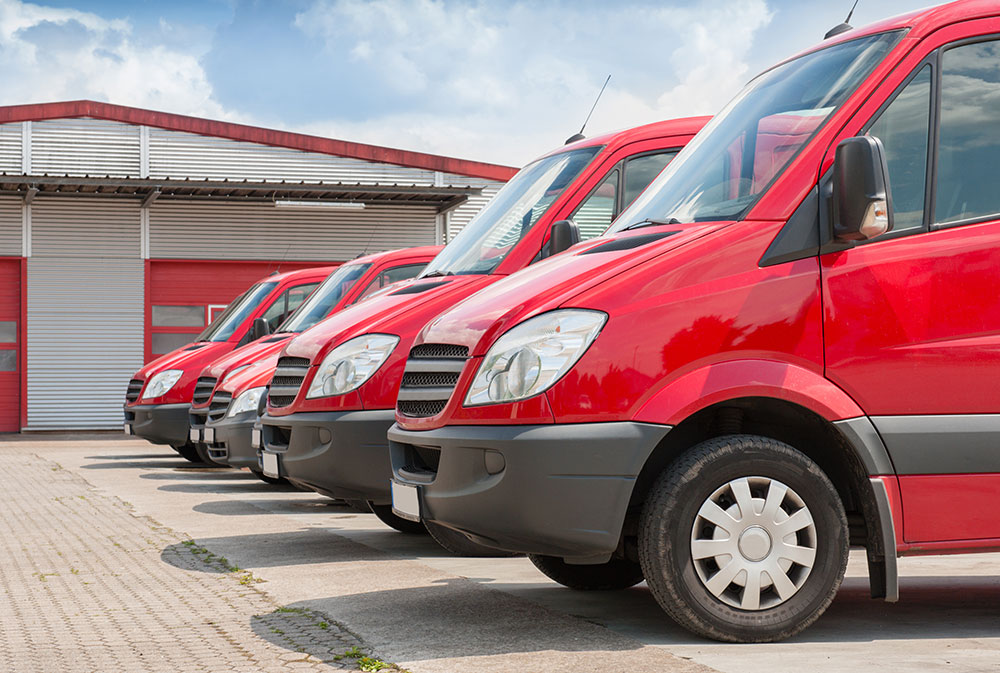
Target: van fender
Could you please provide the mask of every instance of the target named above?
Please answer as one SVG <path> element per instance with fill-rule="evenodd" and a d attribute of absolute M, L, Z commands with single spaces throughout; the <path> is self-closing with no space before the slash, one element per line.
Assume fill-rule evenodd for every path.
<path fill-rule="evenodd" d="M 746 359 L 709 364 L 684 374 L 664 386 L 641 406 L 633 420 L 675 426 L 699 410 L 730 399 L 750 397 L 766 397 L 784 400 L 806 408 L 832 422 L 866 415 L 849 395 L 819 373 L 793 363 L 764 359 Z"/>

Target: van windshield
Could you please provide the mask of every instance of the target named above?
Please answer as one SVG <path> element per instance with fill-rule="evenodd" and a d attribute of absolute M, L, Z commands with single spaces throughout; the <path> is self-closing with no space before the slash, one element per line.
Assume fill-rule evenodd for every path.
<path fill-rule="evenodd" d="M 330 312 L 365 273 L 372 264 L 344 264 L 331 274 L 289 318 L 279 327 L 278 332 L 301 332 L 311 327 L 324 318 L 328 316 Z"/>
<path fill-rule="evenodd" d="M 211 323 L 198 337 L 195 341 L 205 341 L 220 342 L 228 340 L 235 331 L 272 291 L 277 284 L 276 282 L 263 282 L 255 285 L 240 297 L 233 301 L 218 318 Z"/>
<path fill-rule="evenodd" d="M 767 71 L 750 82 L 695 138 L 628 209 L 624 211 L 607 232 L 613 233 L 645 220 L 676 220 L 683 222 L 743 219 L 771 183 L 897 43 L 903 33 L 897 31 L 863 37 L 812 52 Z"/>
<path fill-rule="evenodd" d="M 563 192 L 580 174 L 600 150 L 600 145 L 550 155 L 536 161 L 519 171 L 431 262 L 420 276 L 489 274 L 497 267 L 514 246 L 546 212 Z"/>

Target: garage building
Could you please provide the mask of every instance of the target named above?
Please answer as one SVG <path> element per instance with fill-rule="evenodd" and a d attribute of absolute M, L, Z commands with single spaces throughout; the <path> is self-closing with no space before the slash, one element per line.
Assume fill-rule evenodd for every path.
<path fill-rule="evenodd" d="M 129 376 L 148 360 L 191 340 L 220 309 L 256 280 L 274 271 L 343 262 L 366 252 L 447 242 L 515 171 L 509 167 L 87 101 L 0 107 L 0 432 L 114 428 L 121 424 L 121 407 Z"/>

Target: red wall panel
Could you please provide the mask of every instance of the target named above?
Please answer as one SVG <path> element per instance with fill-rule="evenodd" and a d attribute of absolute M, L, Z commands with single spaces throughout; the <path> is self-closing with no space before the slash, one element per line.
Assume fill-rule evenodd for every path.
<path fill-rule="evenodd" d="M 320 266 L 330 266 L 330 261 L 304 262 L 205 260 L 150 260 L 147 266 L 145 332 L 145 358 L 147 362 L 155 357 L 152 352 L 152 333 L 188 334 L 192 337 L 200 332 L 202 328 L 176 328 L 154 327 L 152 323 L 152 305 L 198 305 L 207 307 L 213 305 L 226 305 L 257 281 L 276 271 L 289 271 Z"/>
<path fill-rule="evenodd" d="M 18 432 L 20 428 L 20 417 L 21 359 L 19 353 L 24 332 L 21 319 L 21 258 L 0 258 L 0 321 L 6 322 L 10 321 L 16 324 L 14 341 L 10 341 L 8 337 L 0 336 L 0 350 L 14 352 L 13 359 L 14 371 L 0 371 L 0 432 Z"/>

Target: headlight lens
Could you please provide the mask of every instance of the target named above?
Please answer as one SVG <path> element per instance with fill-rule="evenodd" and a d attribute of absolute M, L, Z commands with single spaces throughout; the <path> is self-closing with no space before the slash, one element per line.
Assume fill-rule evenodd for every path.
<path fill-rule="evenodd" d="M 325 357 L 314 377 L 306 396 L 312 398 L 340 395 L 355 390 L 371 377 L 386 360 L 399 342 L 399 336 L 382 334 L 369 334 L 352 339 L 337 347 Z"/>
<path fill-rule="evenodd" d="M 224 375 L 222 379 L 219 383 L 220 385 L 225 382 L 238 373 L 243 370 L 251 366 L 253 363 L 248 363 L 234 368 Z"/>
<path fill-rule="evenodd" d="M 563 309 L 539 315 L 516 326 L 500 337 L 487 353 L 476 374 L 465 401 L 465 406 L 472 406 L 510 402 L 534 396 L 554 385 L 577 362 L 599 333 L 608 317 L 604 312 L 578 309 Z"/>
<path fill-rule="evenodd" d="M 260 401 L 266 390 L 266 387 L 255 387 L 247 390 L 239 395 L 231 405 L 228 416 L 233 417 L 245 412 L 257 412 Z"/>
<path fill-rule="evenodd" d="M 170 390 L 177 382 L 183 374 L 183 370 L 178 370 L 168 370 L 155 374 L 148 382 L 142 394 L 142 399 L 150 399 L 160 397 Z"/>

